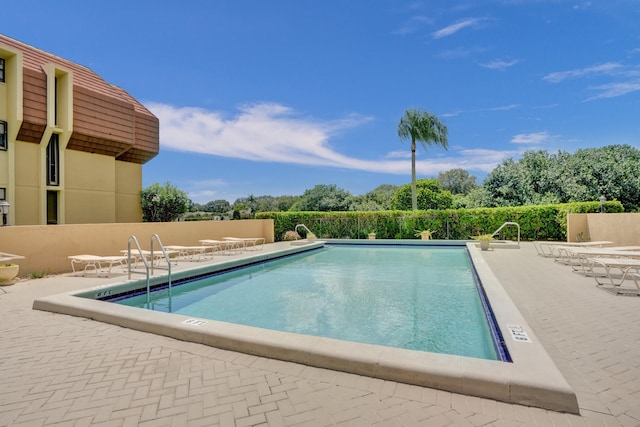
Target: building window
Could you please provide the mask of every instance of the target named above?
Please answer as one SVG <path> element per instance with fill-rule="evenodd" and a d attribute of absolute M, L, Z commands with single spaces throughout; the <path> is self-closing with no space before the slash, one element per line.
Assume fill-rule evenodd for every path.
<path fill-rule="evenodd" d="M 54 126 L 58 126 L 58 77 L 55 77 L 54 80 Z"/>
<path fill-rule="evenodd" d="M 5 82 L 5 59 L 1 58 L 0 59 L 0 82 Z"/>
<path fill-rule="evenodd" d="M 0 200 L 6 200 L 6 188 L 0 188 Z"/>
<path fill-rule="evenodd" d="M 8 137 L 7 122 L 3 121 L 0 121 L 0 149 L 5 150 L 7 150 L 8 146 Z"/>
<path fill-rule="evenodd" d="M 55 186 L 59 185 L 59 171 L 60 167 L 59 162 L 59 134 L 52 134 L 49 143 L 47 147 L 46 159 L 47 167 L 47 185 Z"/>

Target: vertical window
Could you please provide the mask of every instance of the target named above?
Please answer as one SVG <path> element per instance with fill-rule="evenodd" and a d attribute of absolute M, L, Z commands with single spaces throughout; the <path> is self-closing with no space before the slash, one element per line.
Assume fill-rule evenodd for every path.
<path fill-rule="evenodd" d="M 6 200 L 6 188 L 0 188 L 0 200 Z"/>
<path fill-rule="evenodd" d="M 0 59 L 0 82 L 5 82 L 5 59 L 1 58 Z"/>
<path fill-rule="evenodd" d="M 47 185 L 55 186 L 59 185 L 59 138 L 58 134 L 52 134 L 49 143 L 47 147 L 46 159 L 47 167 Z"/>
<path fill-rule="evenodd" d="M 7 122 L 3 121 L 0 121 L 0 149 L 3 150 L 7 150 L 8 146 L 8 137 Z"/>
<path fill-rule="evenodd" d="M 47 191 L 47 224 L 58 224 L 58 191 Z"/>

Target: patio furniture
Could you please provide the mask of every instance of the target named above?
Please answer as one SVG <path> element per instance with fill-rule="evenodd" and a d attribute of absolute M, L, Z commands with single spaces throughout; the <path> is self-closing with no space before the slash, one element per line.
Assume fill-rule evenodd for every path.
<path fill-rule="evenodd" d="M 199 261 L 203 258 L 206 258 L 209 254 L 213 259 L 213 255 L 216 249 L 214 246 L 203 245 L 199 246 L 189 246 L 169 245 L 164 247 L 167 251 L 177 253 L 177 257 L 184 260 Z"/>
<path fill-rule="evenodd" d="M 546 257 L 553 257 L 557 256 L 556 248 L 560 246 L 583 247 L 602 247 L 615 244 L 611 241 L 602 241 L 580 242 L 571 242 L 549 241 L 534 241 L 533 243 L 538 255 Z"/>
<path fill-rule="evenodd" d="M 588 268 L 599 286 L 608 285 L 619 287 L 624 281 L 629 272 L 634 272 L 640 274 L 640 259 L 635 258 L 617 257 L 591 257 L 587 259 L 589 263 Z M 594 270 L 597 268 L 603 269 L 603 273 L 599 274 Z"/>
<path fill-rule="evenodd" d="M 74 275 L 80 271 L 76 271 L 76 265 L 85 266 L 81 271 L 83 275 L 92 270 L 99 276 L 100 274 L 105 273 L 105 268 L 108 276 L 111 272 L 111 270 L 114 265 L 119 265 L 124 268 L 126 266 L 127 256 L 102 256 L 86 254 L 74 255 L 67 257 L 71 260 L 72 271 Z"/>
<path fill-rule="evenodd" d="M 266 239 L 262 237 L 254 238 L 247 238 L 227 237 L 223 237 L 223 240 L 228 241 L 237 242 L 242 245 L 243 245 L 244 249 L 252 250 L 263 249 Z"/>

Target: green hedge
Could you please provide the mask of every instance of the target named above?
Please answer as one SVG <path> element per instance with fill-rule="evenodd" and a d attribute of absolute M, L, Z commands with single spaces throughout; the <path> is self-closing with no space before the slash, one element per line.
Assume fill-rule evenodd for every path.
<path fill-rule="evenodd" d="M 417 231 L 428 229 L 432 231 L 434 239 L 466 240 L 476 235 L 495 232 L 504 222 L 518 222 L 521 230 L 521 240 L 566 240 L 566 219 L 568 213 L 595 213 L 600 211 L 600 202 L 583 202 L 566 204 L 489 208 L 407 211 L 341 212 L 262 212 L 255 215 L 259 219 L 274 219 L 275 241 L 281 241 L 286 231 L 294 230 L 298 224 L 303 224 L 320 238 L 345 238 L 352 239 L 367 238 L 368 233 L 375 232 L 378 239 L 414 239 Z M 513 227 L 505 227 L 497 238 L 513 240 L 517 239 L 517 229 Z M 605 212 L 623 212 L 623 205 L 617 201 L 609 201 L 605 203 Z M 304 237 L 306 231 L 300 227 L 297 231 Z"/>

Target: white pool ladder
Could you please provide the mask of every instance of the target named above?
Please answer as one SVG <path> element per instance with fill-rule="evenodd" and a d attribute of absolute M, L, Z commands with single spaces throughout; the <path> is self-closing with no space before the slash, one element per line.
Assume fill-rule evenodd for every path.
<path fill-rule="evenodd" d="M 303 224 L 297 224 L 293 231 L 296 231 L 297 233 L 297 230 L 299 227 L 307 231 L 307 237 L 308 239 L 309 235 L 314 235 L 315 237 L 315 234 L 309 230 L 307 226 Z"/>
<path fill-rule="evenodd" d="M 140 258 L 145 266 L 146 280 L 146 285 L 147 289 L 146 293 L 147 297 L 147 306 L 150 302 L 150 277 L 154 272 L 154 262 L 155 258 L 154 249 L 154 241 L 158 244 L 165 260 L 167 264 L 168 278 L 168 290 L 170 301 L 171 299 L 171 291 L 172 281 L 171 264 L 170 259 L 162 243 L 158 234 L 152 234 L 150 241 L 150 264 L 140 246 L 137 238 L 135 235 L 131 235 L 128 240 L 127 257 L 128 275 L 128 279 L 131 280 L 131 274 L 133 271 L 131 264 L 132 264 L 132 251 L 131 244 L 134 243 Z"/>
<path fill-rule="evenodd" d="M 516 226 L 517 228 L 517 242 L 515 242 L 519 248 L 520 244 L 520 227 L 518 223 L 514 222 L 504 222 L 493 234 L 492 232 L 492 237 L 497 235 L 504 227 L 509 226 Z M 504 241 L 499 241 L 493 243 L 515 243 L 511 241 L 502 240 Z"/>

